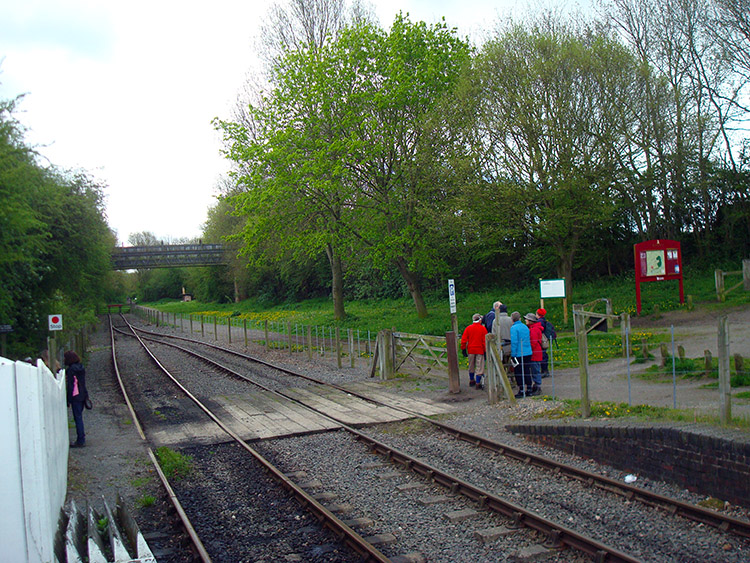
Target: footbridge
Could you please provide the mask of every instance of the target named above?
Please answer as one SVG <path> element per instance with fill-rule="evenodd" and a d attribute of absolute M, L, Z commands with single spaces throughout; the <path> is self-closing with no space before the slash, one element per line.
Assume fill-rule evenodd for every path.
<path fill-rule="evenodd" d="M 111 256 L 113 269 L 120 270 L 202 266 L 225 265 L 229 264 L 230 252 L 229 248 L 221 244 L 183 244 L 179 245 L 166 245 L 144 246 L 118 247 L 114 249 Z"/>

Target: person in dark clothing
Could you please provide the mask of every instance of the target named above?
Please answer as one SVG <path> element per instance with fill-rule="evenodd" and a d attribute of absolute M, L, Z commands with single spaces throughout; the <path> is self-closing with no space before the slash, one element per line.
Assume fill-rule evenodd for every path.
<path fill-rule="evenodd" d="M 542 378 L 546 378 L 550 376 L 549 369 L 549 357 L 547 349 L 542 349 L 542 359 L 540 365 L 540 369 Z M 536 314 L 539 322 L 542 328 L 542 332 L 549 337 L 547 334 L 548 333 L 546 315 L 546 310 L 543 308 L 538 308 Z M 552 343 L 548 340 L 550 344 Z"/>
<path fill-rule="evenodd" d="M 85 433 L 83 419 L 83 412 L 88 395 L 85 378 L 86 374 L 85 369 L 78 355 L 72 351 L 66 351 L 64 355 L 64 359 L 66 378 L 67 400 L 67 404 L 71 406 L 76 427 L 77 439 L 70 447 L 83 447 L 85 444 Z"/>

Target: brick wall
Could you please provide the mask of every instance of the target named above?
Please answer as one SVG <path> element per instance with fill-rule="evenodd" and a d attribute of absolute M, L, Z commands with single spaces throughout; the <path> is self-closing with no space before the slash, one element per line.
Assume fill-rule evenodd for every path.
<path fill-rule="evenodd" d="M 510 431 L 524 436 L 531 441 L 612 466 L 625 472 L 674 483 L 691 491 L 724 500 L 734 504 L 750 507 L 750 443 L 747 436 L 741 439 L 688 429 L 662 426 L 610 426 L 539 424 L 526 425 L 520 424 L 505 427 Z"/>

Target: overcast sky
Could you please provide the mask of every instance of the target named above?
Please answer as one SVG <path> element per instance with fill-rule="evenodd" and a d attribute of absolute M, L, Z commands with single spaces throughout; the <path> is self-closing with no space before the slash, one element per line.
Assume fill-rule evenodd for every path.
<path fill-rule="evenodd" d="M 217 181 L 229 167 L 220 155 L 220 139 L 210 123 L 214 117 L 227 118 L 248 71 L 257 64 L 254 48 L 259 21 L 264 17 L 271 0 L 214 0 L 210 3 L 170 0 L 117 2 L 98 0 L 7 0 L 0 5 L 0 100 L 26 93 L 17 118 L 30 129 L 27 138 L 54 166 L 86 170 L 106 185 L 107 220 L 123 244 L 133 232 L 149 231 L 166 240 L 200 236 L 208 207 L 215 201 Z M 458 27 L 460 35 L 474 35 L 522 4 L 511 0 L 461 2 L 451 0 L 373 1 L 382 27 L 388 28 L 398 10 L 410 13 L 410 20 L 432 23 L 444 16 L 448 25 Z"/>

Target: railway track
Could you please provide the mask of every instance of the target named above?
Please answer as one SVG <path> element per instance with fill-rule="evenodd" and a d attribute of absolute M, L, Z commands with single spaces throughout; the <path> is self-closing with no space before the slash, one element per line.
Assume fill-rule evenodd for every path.
<path fill-rule="evenodd" d="M 524 526 L 536 531 L 547 548 L 572 547 L 596 560 L 634 561 L 640 559 L 609 546 L 584 534 L 538 514 L 493 493 L 490 482 L 485 488 L 476 484 L 477 479 L 465 480 L 437 466 L 445 465 L 438 460 L 433 464 L 424 462 L 425 448 L 418 452 L 418 458 L 374 438 L 372 432 L 364 433 L 338 421 L 347 432 L 370 451 L 409 471 L 419 479 L 449 489 L 451 498 L 461 497 L 472 506 L 486 512 L 494 512 L 504 517 L 507 528 L 513 529 Z M 435 429 L 428 436 L 430 444 L 440 439 L 452 442 L 454 446 L 436 446 L 444 453 L 454 447 L 457 440 L 472 449 L 492 452 L 493 459 L 500 456 L 517 464 L 514 470 L 521 472 L 533 466 L 535 470 L 542 470 L 557 478 L 583 483 L 584 487 L 598 489 L 607 496 L 619 495 L 623 503 L 665 507 L 663 511 L 673 518 L 674 513 L 724 531 L 747 536 L 747 522 L 724 517 L 715 513 L 620 483 L 599 475 L 563 465 L 553 461 L 432 420 L 415 412 L 407 412 L 410 416 Z M 333 386 L 346 393 L 351 392 L 338 386 L 318 381 L 306 375 L 272 366 L 258 359 L 210 344 L 180 337 L 168 336 L 183 341 L 179 349 L 200 358 L 203 363 L 213 363 L 213 369 L 219 369 L 271 391 L 269 386 L 252 380 L 260 377 L 273 382 L 279 389 L 274 391 L 283 394 L 288 382 L 278 384 L 278 373 L 284 372 L 284 377 L 303 378 L 308 384 Z M 276 372 L 275 376 L 258 372 L 248 377 L 247 361 L 258 362 L 266 368 Z M 140 330 L 145 339 L 164 345 L 166 335 Z M 504 527 L 499 525 L 483 528 L 483 533 L 475 532 L 481 538 L 492 534 L 486 531 Z M 405 490 L 417 489 L 418 483 L 401 483 Z M 312 451 L 325 450 L 325 446 L 308 446 L 302 450 Z M 469 466 L 452 464 L 455 474 Z M 223 357 L 223 362 L 219 367 L 210 355 Z M 466 507 L 449 512 L 465 514 L 471 509 Z M 322 437 L 317 436 L 298 439 L 314 441 Z M 382 404 L 373 398 L 362 396 L 364 400 Z M 477 474 L 481 473 L 481 465 L 487 461 L 471 471 Z M 400 443 L 415 447 L 402 437 Z M 426 442 L 418 436 L 413 442 Z M 302 457 L 297 464 L 307 465 Z M 374 433 L 385 437 L 387 431 Z M 235 363 L 234 369 L 223 363 Z M 237 364 L 244 366 L 244 370 L 237 368 Z M 402 407 L 388 407 L 409 411 Z M 205 350 L 199 354 L 196 348 Z M 273 449 L 267 454 L 273 457 Z M 337 456 L 352 455 L 341 453 Z"/>

